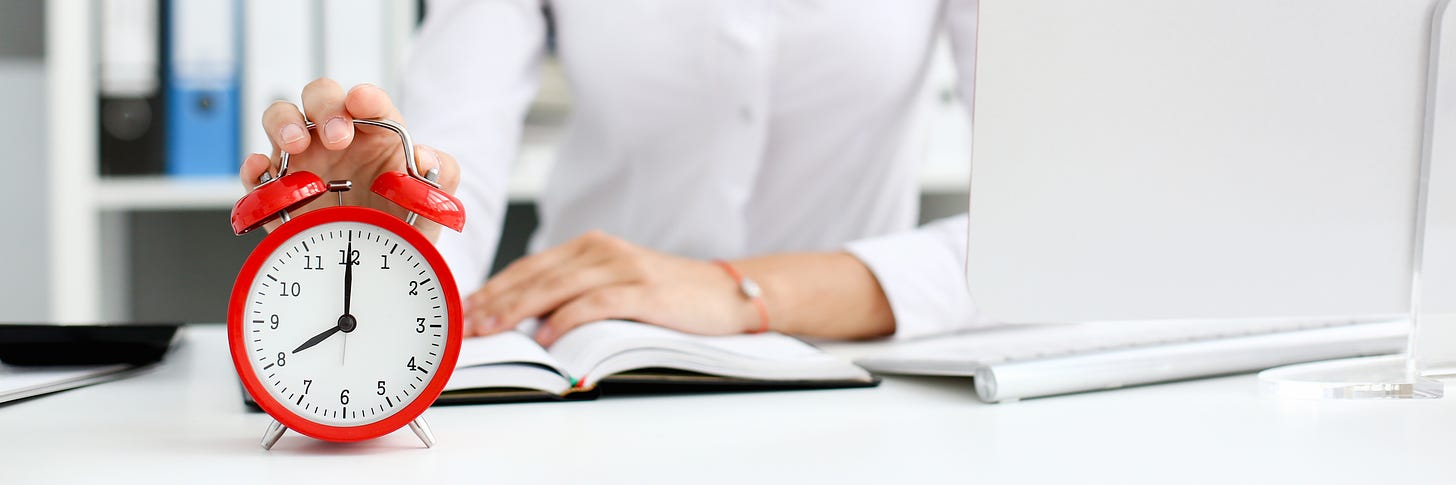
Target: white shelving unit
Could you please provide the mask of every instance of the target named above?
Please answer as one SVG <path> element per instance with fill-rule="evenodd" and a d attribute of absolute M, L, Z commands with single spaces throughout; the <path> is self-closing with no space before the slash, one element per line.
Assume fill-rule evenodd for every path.
<path fill-rule="evenodd" d="M 230 208 L 243 191 L 235 178 L 103 177 L 99 175 L 97 119 L 97 50 L 98 1 L 92 0 L 55 0 L 45 2 L 46 14 L 47 141 L 48 158 L 46 183 L 48 222 L 45 235 L 50 245 L 48 302 L 49 316 L 53 321 L 86 322 L 122 318 L 126 315 L 107 315 L 104 302 L 118 300 L 115 293 L 126 289 L 106 284 L 107 268 L 126 272 L 125 266 L 102 257 L 104 247 L 126 239 L 125 226 L 108 222 L 107 213 L 146 210 L 203 209 Z M 389 2 L 392 18 L 390 53 L 397 60 L 403 57 L 404 47 L 414 25 L 415 2 Z"/>
<path fill-rule="evenodd" d="M 49 298 L 50 318 L 55 321 L 92 321 L 101 319 L 101 269 L 100 214 L 97 208 L 95 194 L 98 188 L 96 113 L 97 106 L 92 6 L 91 0 L 53 0 L 46 3 L 46 63 L 48 110 L 47 147 L 50 160 L 47 184 L 49 223 L 47 234 L 51 247 L 49 255 L 50 279 Z"/>
<path fill-rule="evenodd" d="M 106 315 L 104 302 L 116 300 L 128 270 L 117 262 L 103 261 L 103 243 L 124 240 L 126 227 L 106 221 L 108 213 L 159 210 L 230 209 L 244 190 L 234 177 L 176 178 L 163 176 L 99 177 L 97 154 L 95 8 L 94 0 L 54 0 L 46 2 L 46 28 L 49 119 L 47 147 L 50 159 L 47 193 L 50 226 L 46 232 L 52 248 L 48 265 L 50 270 L 49 307 L 52 320 L 81 322 L 126 317 L 122 315 Z M 964 194 L 969 182 L 968 152 L 959 136 L 945 133 L 969 133 L 962 114 L 943 106 L 931 111 L 934 130 L 920 182 L 924 194 Z M 507 192 L 513 202 L 531 202 L 542 189 L 555 156 L 554 133 L 535 131 L 522 147 Z M 105 284 L 106 267 L 124 274 L 112 285 Z M 413 25 L 407 20 L 400 21 L 400 38 L 406 38 Z M 413 16 L 400 12 L 399 16 L 409 19 Z"/>

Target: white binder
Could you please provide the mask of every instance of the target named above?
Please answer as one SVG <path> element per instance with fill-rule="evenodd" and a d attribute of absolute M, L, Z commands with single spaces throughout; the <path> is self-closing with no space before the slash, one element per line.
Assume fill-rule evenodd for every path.
<path fill-rule="evenodd" d="M 262 115 L 272 102 L 281 100 L 300 105 L 300 93 L 305 85 L 320 75 L 316 35 L 317 0 L 251 0 L 244 3 L 244 69 L 242 123 L 242 145 L 245 153 L 261 153 L 271 156 L 271 143 L 261 124 Z"/>

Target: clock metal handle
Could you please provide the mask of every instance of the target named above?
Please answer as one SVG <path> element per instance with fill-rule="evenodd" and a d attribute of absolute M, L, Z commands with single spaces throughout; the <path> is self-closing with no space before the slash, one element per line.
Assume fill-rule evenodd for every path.
<path fill-rule="evenodd" d="M 405 157 L 405 173 L 396 172 L 381 174 L 372 184 L 371 191 L 409 211 L 405 221 L 413 226 L 418 215 L 457 231 L 462 231 L 465 219 L 463 206 L 457 198 L 445 192 L 437 179 L 439 174 L 438 167 L 422 175 L 417 165 L 413 141 L 407 130 L 398 122 L 385 119 L 352 119 L 353 124 L 387 129 L 399 135 Z M 233 223 L 235 233 L 242 234 L 258 227 L 275 217 L 288 218 L 287 210 L 295 208 L 330 189 L 309 172 L 289 173 L 290 153 L 281 152 L 279 168 L 276 177 L 265 171 L 254 190 L 240 199 L 234 210 Z M 308 188 L 302 192 L 295 188 L 283 189 L 278 185 L 298 185 L 300 177 L 310 178 L 304 184 Z M 317 126 L 313 121 L 306 121 L 306 130 L 314 130 Z M 286 179 L 292 183 L 280 183 Z"/>
<path fill-rule="evenodd" d="M 400 137 L 405 157 L 406 170 L 410 177 L 419 180 L 436 188 L 441 188 L 440 184 L 427 178 L 419 172 L 416 162 L 413 139 L 403 125 L 392 120 L 382 119 L 353 119 L 352 122 L 356 125 L 363 125 L 387 129 L 395 133 Z M 281 178 L 287 174 L 290 157 L 289 152 L 283 151 L 280 157 L 280 165 L 277 178 Z M 306 130 L 314 130 L 317 124 L 308 120 L 305 124 Z"/>

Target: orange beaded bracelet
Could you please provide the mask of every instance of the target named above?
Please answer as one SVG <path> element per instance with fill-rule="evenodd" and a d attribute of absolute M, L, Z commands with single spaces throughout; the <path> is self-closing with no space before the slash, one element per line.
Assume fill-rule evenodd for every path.
<path fill-rule="evenodd" d="M 714 260 L 713 262 L 718 265 L 733 278 L 743 296 L 749 299 L 755 307 L 760 318 L 760 325 L 758 329 L 749 333 L 763 333 L 769 330 L 769 317 L 766 305 L 762 298 L 762 288 L 753 280 L 745 277 L 735 268 L 724 260 Z"/>

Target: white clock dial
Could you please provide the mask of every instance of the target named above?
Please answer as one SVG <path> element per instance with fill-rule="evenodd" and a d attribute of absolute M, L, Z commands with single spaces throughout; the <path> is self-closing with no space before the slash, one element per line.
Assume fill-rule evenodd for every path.
<path fill-rule="evenodd" d="M 379 421 L 406 407 L 427 387 L 443 357 L 448 335 L 448 310 L 437 273 L 414 246 L 390 232 L 373 225 L 356 222 L 334 222 L 313 227 L 287 240 L 270 255 L 253 280 L 243 314 L 248 360 L 260 383 L 278 402 L 300 417 L 331 426 L 356 426 Z"/>

